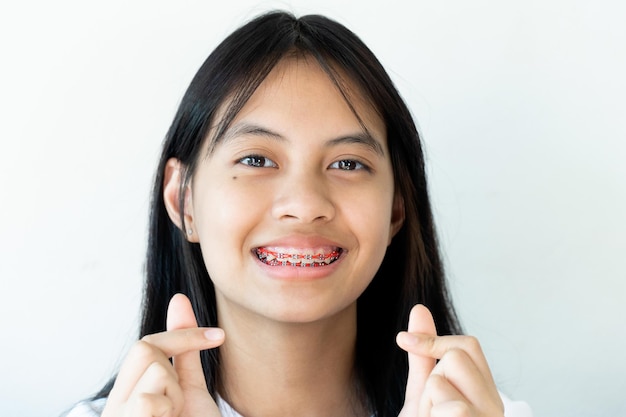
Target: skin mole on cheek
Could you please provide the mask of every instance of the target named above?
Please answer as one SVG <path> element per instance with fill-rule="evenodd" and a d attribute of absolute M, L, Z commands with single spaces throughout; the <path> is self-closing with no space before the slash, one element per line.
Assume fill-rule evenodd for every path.
<path fill-rule="evenodd" d="M 232 179 L 235 180 L 237 179 L 237 176 L 233 176 Z"/>

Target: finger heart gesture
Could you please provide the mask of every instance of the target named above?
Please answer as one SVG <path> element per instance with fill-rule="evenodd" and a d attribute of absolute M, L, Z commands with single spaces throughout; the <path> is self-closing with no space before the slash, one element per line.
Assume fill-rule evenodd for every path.
<path fill-rule="evenodd" d="M 207 388 L 200 358 L 200 350 L 215 348 L 223 343 L 225 333 L 219 328 L 198 328 L 190 301 L 183 294 L 176 294 L 170 302 L 167 317 L 167 328 L 165 332 L 149 335 L 143 338 L 132 347 L 121 368 L 101 417 L 219 417 L 220 413 Z"/>
<path fill-rule="evenodd" d="M 429 310 L 424 305 L 415 305 L 410 314 L 408 331 L 399 333 L 397 337 L 397 344 L 408 353 L 409 369 L 405 401 L 399 417 L 503 417 L 503 405 L 486 360 L 478 341 L 470 336 L 437 336 L 433 318 Z"/>

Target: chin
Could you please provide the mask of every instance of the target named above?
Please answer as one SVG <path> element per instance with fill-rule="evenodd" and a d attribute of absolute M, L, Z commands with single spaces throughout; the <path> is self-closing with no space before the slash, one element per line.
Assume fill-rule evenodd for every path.
<path fill-rule="evenodd" d="M 352 309 L 356 318 L 356 301 L 347 304 L 335 305 L 316 303 L 292 300 L 281 305 L 275 304 L 269 307 L 261 314 L 266 318 L 278 323 L 288 324 L 291 325 L 320 323 L 330 319 L 334 320 L 339 316 L 350 314 Z"/>

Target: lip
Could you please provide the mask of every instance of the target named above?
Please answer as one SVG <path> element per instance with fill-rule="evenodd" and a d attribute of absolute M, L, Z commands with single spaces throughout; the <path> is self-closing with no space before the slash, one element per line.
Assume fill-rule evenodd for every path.
<path fill-rule="evenodd" d="M 266 242 L 251 249 L 250 253 L 256 263 L 264 272 L 269 277 L 275 279 L 293 281 L 305 281 L 325 278 L 332 274 L 341 263 L 348 251 L 342 245 L 335 241 L 318 236 L 314 237 L 310 236 L 290 236 Z M 327 264 L 316 266 L 302 266 L 299 261 L 295 266 L 289 262 L 282 264 L 273 264 L 271 265 L 260 260 L 257 253 L 259 249 L 266 251 L 273 251 L 307 253 L 317 252 L 321 250 L 328 256 L 336 255 L 336 259 Z"/>

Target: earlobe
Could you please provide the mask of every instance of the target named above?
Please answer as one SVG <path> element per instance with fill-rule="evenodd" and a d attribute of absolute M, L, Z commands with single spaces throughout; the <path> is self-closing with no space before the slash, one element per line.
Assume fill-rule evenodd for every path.
<path fill-rule="evenodd" d="M 184 178 L 184 168 L 182 163 L 176 158 L 170 158 L 167 162 L 165 167 L 163 185 L 163 197 L 166 210 L 171 220 L 177 227 L 185 232 L 187 240 L 191 242 L 197 242 L 197 235 L 194 230 L 193 225 L 193 216 L 191 200 L 191 189 L 185 186 L 185 196 L 182 208 L 181 206 L 180 193 Z"/>
<path fill-rule="evenodd" d="M 400 194 L 396 193 L 394 196 L 394 199 L 392 209 L 391 222 L 389 232 L 388 245 L 390 245 L 393 238 L 401 228 L 404 222 L 405 218 L 405 212 L 404 199 Z"/>

